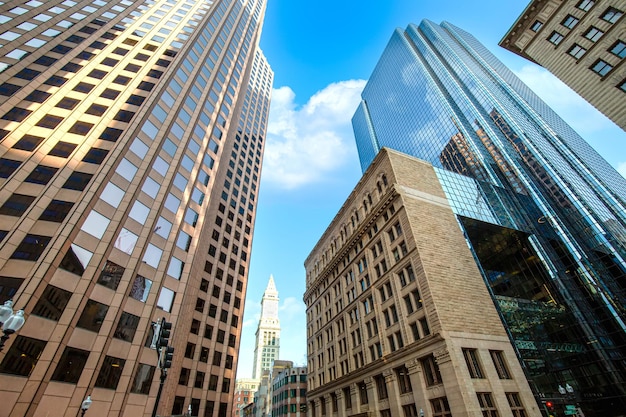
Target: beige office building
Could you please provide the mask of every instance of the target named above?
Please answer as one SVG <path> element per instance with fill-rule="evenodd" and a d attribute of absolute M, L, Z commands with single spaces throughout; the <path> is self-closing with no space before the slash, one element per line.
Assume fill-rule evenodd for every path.
<path fill-rule="evenodd" d="M 469 416 L 534 417 L 541 415 L 508 337 L 432 166 L 425 162 L 383 147 L 305 262 L 308 346 L 308 416 L 457 417 Z"/>
<path fill-rule="evenodd" d="M 501 46 L 546 68 L 622 128 L 626 130 L 626 67 L 624 63 L 626 55 L 626 0 L 534 0 L 530 3 L 500 42 Z"/>
<path fill-rule="evenodd" d="M 154 323 L 163 318 L 174 324 L 169 342 L 175 351 L 156 414 L 163 416 L 189 412 L 194 416 L 230 416 L 260 175 L 273 74 L 258 45 L 265 8 L 265 0 L 45 0 L 11 1 L 0 2 L 0 303 L 13 298 L 15 309 L 25 309 L 26 324 L 7 341 L 0 355 L 0 417 L 66 417 L 79 415 L 82 401 L 89 396 L 93 402 L 85 416 L 152 416 L 160 383 L 160 373 L 153 343 Z"/>

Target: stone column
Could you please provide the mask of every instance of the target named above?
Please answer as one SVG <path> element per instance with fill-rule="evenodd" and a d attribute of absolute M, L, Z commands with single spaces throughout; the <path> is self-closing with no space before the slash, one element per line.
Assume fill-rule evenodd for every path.
<path fill-rule="evenodd" d="M 344 399 L 343 394 L 343 390 L 340 389 L 335 391 L 335 393 L 337 400 L 338 409 L 337 413 L 337 417 L 346 417 L 346 412 Z"/>
<path fill-rule="evenodd" d="M 361 411 L 360 403 L 360 399 L 358 395 L 358 388 L 357 384 L 353 383 L 350 384 L 351 406 L 352 404 L 351 412 L 348 414 L 356 414 Z"/>
<path fill-rule="evenodd" d="M 425 395 L 426 389 L 426 384 L 423 375 L 423 371 L 421 362 L 419 358 L 414 358 L 406 364 L 408 370 L 415 403 L 419 415 L 420 409 L 424 411 L 424 417 L 430 417 L 430 407 L 427 403 Z"/>
<path fill-rule="evenodd" d="M 400 398 L 399 391 L 397 385 L 397 378 L 395 372 L 389 369 L 383 372 L 383 376 L 386 384 L 388 396 L 388 400 L 390 412 L 392 416 L 401 416 L 402 414 L 400 403 Z"/>
<path fill-rule="evenodd" d="M 378 404 L 378 396 L 376 390 L 376 384 L 373 377 L 369 377 L 365 378 L 364 382 L 366 387 L 368 402 L 368 411 L 373 411 L 377 413 L 379 409 Z"/>

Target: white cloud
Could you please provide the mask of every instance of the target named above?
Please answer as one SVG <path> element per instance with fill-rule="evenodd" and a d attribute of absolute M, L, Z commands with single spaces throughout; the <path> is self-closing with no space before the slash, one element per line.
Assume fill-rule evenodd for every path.
<path fill-rule="evenodd" d="M 295 93 L 288 87 L 283 87 L 273 90 L 268 126 L 268 136 L 263 165 L 264 182 L 285 189 L 294 189 L 304 185 L 322 181 L 344 165 L 355 148 L 351 124 L 351 119 L 361 99 L 360 94 L 366 82 L 362 80 L 349 80 L 331 84 L 311 97 L 305 105 L 298 109 L 295 103 Z"/>
<path fill-rule="evenodd" d="M 288 297 L 283 300 L 283 304 L 279 306 L 279 310 L 282 314 L 283 318 L 286 314 L 286 316 L 291 319 L 300 315 L 304 316 L 305 305 L 304 302 L 294 297 Z"/>

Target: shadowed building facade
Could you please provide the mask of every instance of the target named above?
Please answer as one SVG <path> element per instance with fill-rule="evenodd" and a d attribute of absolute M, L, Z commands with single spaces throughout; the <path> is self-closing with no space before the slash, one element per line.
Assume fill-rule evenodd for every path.
<path fill-rule="evenodd" d="M 626 97 L 626 67 L 624 63 L 626 56 L 626 19 L 623 15 L 626 11 L 626 0 L 532 0 L 500 42 L 501 46 L 546 68 L 622 128 L 626 130 L 626 107 L 622 104 Z"/>
<path fill-rule="evenodd" d="M 540 413 L 519 362 L 481 276 L 432 165 L 401 153 L 384 148 L 380 151 L 305 262 L 307 277 L 304 299 L 307 306 L 308 415 L 408 417 L 518 416 L 538 417 Z"/>
<path fill-rule="evenodd" d="M 154 323 L 163 318 L 174 324 L 169 344 L 176 349 L 158 409 L 158 415 L 183 414 L 191 407 L 192 416 L 229 416 L 234 386 L 250 255 L 273 74 L 258 45 L 265 9 L 264 0 L 33 1 L 0 3 L 0 279 L 2 302 L 9 298 L 26 311 L 26 325 L 8 341 L 0 357 L 0 399 L 4 416 L 75 416 L 87 394 L 94 400 L 88 413 L 103 416 L 151 416 L 160 382 L 153 342 Z"/>
<path fill-rule="evenodd" d="M 362 94 L 362 101 L 352 120 L 362 168 L 366 169 L 383 146 L 420 158 L 432 164 L 463 233 L 522 364 L 538 402 L 553 402 L 559 415 L 578 404 L 586 416 L 618 416 L 626 407 L 626 324 L 626 180 L 529 89 L 470 34 L 446 22 L 439 25 L 426 21 L 395 31 Z M 569 394 L 564 388 L 569 385 L 574 390 Z"/>

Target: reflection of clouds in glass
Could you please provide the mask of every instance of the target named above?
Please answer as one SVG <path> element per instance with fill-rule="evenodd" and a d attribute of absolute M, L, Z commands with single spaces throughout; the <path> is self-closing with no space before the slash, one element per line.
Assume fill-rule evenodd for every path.
<path fill-rule="evenodd" d="M 93 255 L 91 252 L 75 244 L 71 244 L 71 250 L 75 253 L 76 257 L 80 262 L 84 269 L 87 266 L 90 260 Z"/>
<path fill-rule="evenodd" d="M 157 303 L 157 307 L 162 309 L 167 312 L 170 312 L 173 304 L 175 293 L 171 290 L 165 287 L 164 286 L 161 290 Z"/>
<path fill-rule="evenodd" d="M 123 228 L 115 242 L 114 247 L 130 255 L 132 252 L 139 237 L 125 228 Z"/>
<path fill-rule="evenodd" d="M 150 243 L 147 248 L 143 258 L 143 262 L 155 268 L 157 268 L 161 258 L 163 252 L 161 249 Z"/>

